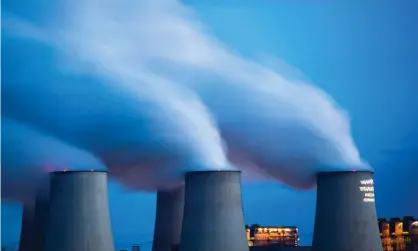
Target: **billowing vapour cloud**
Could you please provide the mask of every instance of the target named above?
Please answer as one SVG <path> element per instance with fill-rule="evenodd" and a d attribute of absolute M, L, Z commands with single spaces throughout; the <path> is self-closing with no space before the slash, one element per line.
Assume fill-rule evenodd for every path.
<path fill-rule="evenodd" d="M 53 171 L 74 170 L 102 170 L 106 168 L 95 157 L 88 153 L 65 143 L 53 137 L 40 132 L 29 126 L 4 116 L 2 116 L 2 135 L 1 139 L 2 147 L 2 156 L 1 160 L 2 170 L 2 199 L 17 200 L 23 200 L 31 198 L 36 191 L 47 182 L 47 178 L 48 173 Z"/>
<path fill-rule="evenodd" d="M 137 1 L 129 0 L 82 0 L 65 2 L 60 20 L 55 20 L 34 38 L 45 44 L 45 30 L 50 44 L 60 49 L 62 53 L 55 53 L 57 62 L 50 58 L 41 60 L 50 73 L 26 72 L 35 75 L 31 80 L 37 82 L 36 88 L 44 97 L 29 97 L 29 82 L 23 77 L 17 81 L 16 76 L 9 74 L 10 82 L 18 82 L 22 88 L 11 87 L 5 90 L 10 93 L 10 107 L 26 97 L 26 104 L 11 113 L 35 124 L 100 156 L 109 167 L 110 171 L 129 183 L 141 183 L 137 179 L 144 175 L 162 180 L 161 173 L 178 172 L 178 166 L 203 166 L 217 168 L 227 165 L 218 128 L 226 143 L 230 160 L 242 168 L 273 176 L 294 186 L 302 188 L 312 187 L 315 173 L 322 170 L 335 169 L 367 168 L 363 163 L 350 135 L 349 117 L 327 94 L 307 82 L 290 79 L 285 68 L 272 69 L 254 61 L 242 58 L 211 35 L 190 8 L 174 0 Z M 31 69 L 23 57 L 16 67 Z M 66 71 L 66 77 L 55 70 L 57 64 Z M 53 109 L 48 105 L 40 99 L 45 99 L 54 104 Z M 15 20 L 15 26 L 28 27 Z M 25 89 L 28 93 L 23 95 L 21 89 Z M 154 170 L 167 170 L 160 173 Z M 40 29 L 30 28 L 32 32 Z M 31 63 L 39 63 L 39 59 Z"/>
<path fill-rule="evenodd" d="M 107 166 L 111 175 L 121 178 L 131 186 L 149 189 L 166 185 L 180 176 L 184 170 L 194 170 L 209 167 L 219 169 L 229 169 L 220 136 L 209 112 L 194 92 L 152 74 L 126 74 L 115 71 L 99 71 L 97 75 L 93 72 L 86 74 L 78 72 L 66 72 L 61 68 L 57 69 L 56 65 L 67 67 L 58 60 L 59 52 L 53 39 L 47 44 L 34 35 L 34 41 L 25 40 L 18 34 L 6 35 L 3 45 L 7 50 L 7 56 L 12 58 L 5 67 L 3 76 L 4 114 L 32 124 L 99 157 Z M 14 18 L 10 25 L 23 23 Z M 19 74 L 15 73 L 18 68 Z"/>
<path fill-rule="evenodd" d="M 369 168 L 362 161 L 350 134 L 349 116 L 325 92 L 308 83 L 299 81 L 300 77 L 291 79 L 290 73 L 291 67 L 284 65 L 278 65 L 276 71 L 252 61 L 241 58 L 209 34 L 190 9 L 176 1 L 156 1 L 152 3 L 144 1 L 101 1 L 101 7 L 97 8 L 97 0 L 90 0 L 76 5 L 76 16 L 70 16 L 67 20 L 67 48 L 77 49 L 83 60 L 119 75 L 150 71 L 157 75 L 172 79 L 185 84 L 200 95 L 216 117 L 223 136 L 227 143 L 231 160 L 241 166 L 260 169 L 286 182 L 299 187 L 309 187 L 313 185 L 313 175 L 319 170 L 340 169 L 358 169 Z M 100 23 L 103 28 L 95 29 Z M 110 39 L 107 34 L 115 34 Z"/>

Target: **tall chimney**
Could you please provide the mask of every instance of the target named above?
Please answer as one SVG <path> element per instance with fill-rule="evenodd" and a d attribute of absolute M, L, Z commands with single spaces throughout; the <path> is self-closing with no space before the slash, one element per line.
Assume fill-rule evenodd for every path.
<path fill-rule="evenodd" d="M 185 181 L 186 184 L 184 213 L 181 237 L 180 251 L 247 251 L 249 250 L 246 238 L 246 233 L 243 214 L 241 191 L 241 172 L 237 171 L 198 171 L 186 173 Z"/>
<path fill-rule="evenodd" d="M 184 186 L 183 186 L 170 190 L 159 190 L 157 193 L 157 204 L 155 224 L 153 243 L 152 251 L 170 251 L 172 246 L 180 243 L 181 232 L 183 216 L 184 202 Z"/>
<path fill-rule="evenodd" d="M 322 172 L 317 175 L 317 197 L 316 214 L 312 247 L 314 251 L 382 251 L 381 239 L 380 238 L 375 206 L 373 173 L 365 171 L 350 171 L 348 172 Z"/>
<path fill-rule="evenodd" d="M 36 192 L 33 198 L 26 200 L 23 204 L 23 208 L 22 223 L 20 239 L 19 247 L 19 251 L 44 251 L 45 245 L 45 239 L 47 223 L 49 212 L 49 189 L 46 182 L 40 186 Z"/>
<path fill-rule="evenodd" d="M 108 203 L 107 176 L 107 172 L 79 171 L 67 171 L 65 172 L 57 172 L 51 173 L 50 202 L 50 214 L 46 240 L 46 251 L 89 251 L 93 250 L 104 251 L 115 251 L 114 246 L 111 228 Z"/>

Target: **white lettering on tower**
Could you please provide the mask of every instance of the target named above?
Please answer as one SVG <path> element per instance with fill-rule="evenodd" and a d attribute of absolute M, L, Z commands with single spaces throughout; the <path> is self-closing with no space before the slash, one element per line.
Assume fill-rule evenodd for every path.
<path fill-rule="evenodd" d="M 370 179 L 366 180 L 360 180 L 360 184 L 359 189 L 364 195 L 363 202 L 368 203 L 373 203 L 375 202 L 374 187 L 374 183 L 373 179 Z"/>

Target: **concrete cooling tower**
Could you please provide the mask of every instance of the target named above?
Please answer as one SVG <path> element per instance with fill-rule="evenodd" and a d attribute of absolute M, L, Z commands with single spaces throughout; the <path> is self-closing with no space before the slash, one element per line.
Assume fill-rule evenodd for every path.
<path fill-rule="evenodd" d="M 157 192 L 157 204 L 155 224 L 153 244 L 152 251 L 171 251 L 171 247 L 174 245 L 179 245 L 180 241 L 182 224 L 183 217 L 184 201 L 184 186 L 175 189 L 169 190 L 161 190 Z"/>
<path fill-rule="evenodd" d="M 33 243 L 33 238 L 34 238 L 33 234 L 34 230 L 34 223 L 35 207 L 35 203 L 33 202 L 25 202 L 23 206 L 22 223 L 21 227 L 20 240 L 19 247 L 19 251 L 31 251 Z"/>
<path fill-rule="evenodd" d="M 51 173 L 50 186 L 50 212 L 47 231 L 45 251 L 90 251 L 94 250 L 101 251 L 114 251 L 114 246 L 111 228 L 108 203 L 107 176 L 107 172 L 79 171 L 70 171 L 66 172 L 57 172 Z"/>
<path fill-rule="evenodd" d="M 241 191 L 241 173 L 238 171 L 198 171 L 186 173 L 185 181 L 186 185 L 185 192 L 185 201 L 182 230 L 181 236 L 180 251 L 247 251 L 249 250 L 246 238 L 246 233 L 243 214 Z"/>
<path fill-rule="evenodd" d="M 46 191 L 42 191 L 37 194 L 36 198 L 32 201 L 28 201 L 23 204 L 23 208 L 22 223 L 20 239 L 19 247 L 19 251 L 43 251 L 45 247 L 45 237 L 48 217 L 49 209 L 49 195 Z"/>
<path fill-rule="evenodd" d="M 317 177 L 317 197 L 316 214 L 313 239 L 312 248 L 313 251 L 382 251 L 381 239 L 380 238 L 374 198 L 373 172 L 353 171 L 347 172 L 327 172 L 319 173 Z"/>

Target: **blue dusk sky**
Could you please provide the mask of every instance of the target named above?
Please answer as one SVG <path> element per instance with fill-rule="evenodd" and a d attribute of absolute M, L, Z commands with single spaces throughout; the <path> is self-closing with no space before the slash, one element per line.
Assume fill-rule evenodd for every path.
<path fill-rule="evenodd" d="M 157 30 L 163 35 L 170 34 L 170 22 L 176 22 L 175 15 L 193 15 L 188 21 L 199 20 L 202 30 L 241 58 L 248 60 L 267 62 L 274 69 L 286 66 L 329 94 L 337 103 L 349 113 L 352 135 L 362 158 L 368 161 L 375 170 L 376 206 L 379 217 L 399 217 L 407 215 L 418 216 L 418 190 L 416 184 L 418 174 L 418 2 L 413 0 L 364 0 L 213 0 L 155 1 L 169 4 L 152 4 L 150 0 L 146 6 L 147 11 L 120 7 L 118 15 L 137 11 L 143 22 L 150 20 L 144 27 Z M 57 34 L 74 36 L 73 42 L 81 42 L 79 30 L 70 29 L 74 34 L 60 27 L 64 5 L 71 11 L 79 11 L 77 4 L 99 6 L 103 2 L 96 0 L 77 1 L 45 0 L 2 0 L 2 26 L 7 26 L 6 32 L 19 35 L 9 36 L 2 31 L 2 85 L 4 89 L 2 96 L 2 114 L 56 136 L 62 140 L 78 146 L 86 143 L 75 140 L 71 130 L 64 131 L 41 121 L 45 117 L 26 114 L 40 114 L 47 109 L 41 104 L 49 98 L 36 100 L 37 105 L 25 106 L 27 100 L 46 89 L 33 85 L 23 94 L 18 89 L 23 87 L 14 84 L 35 81 L 65 81 L 66 77 L 57 74 L 63 66 L 66 70 L 79 72 L 89 68 L 88 64 L 75 66 L 71 60 L 63 60 L 56 64 L 49 62 L 53 49 L 47 47 L 56 42 Z M 257 223 L 263 225 L 291 225 L 299 227 L 302 244 L 309 245 L 312 238 L 315 208 L 315 190 L 302 191 L 290 188 L 276 181 L 246 182 L 242 188 L 245 220 L 247 224 Z M 144 250 L 150 250 L 152 242 L 156 197 L 154 192 L 129 190 L 112 180 L 109 186 L 109 199 L 113 232 L 116 249 L 128 248 L 135 243 L 141 244 Z M 17 247 L 19 240 L 22 209 L 18 202 L 3 201 L 1 205 L 1 243 Z M 164 26 L 158 24 L 160 7 L 169 13 L 173 12 L 173 19 Z M 94 23 L 97 13 L 90 18 L 92 27 L 111 24 Z M 162 41 L 153 41 L 145 48 L 157 48 Z M 128 30 L 117 30 L 118 34 L 108 34 L 109 38 L 119 36 Z M 101 52 L 93 47 L 86 48 L 92 54 Z M 41 29 L 50 30 L 52 35 L 44 35 Z M 195 48 L 195 53 L 200 53 L 206 48 Z M 222 66 L 226 69 L 233 66 L 227 63 Z M 96 149 L 91 144 L 85 149 Z M 2 155 L 7 147 L 3 144 Z M 132 0 L 115 2 L 136 2 Z"/>

